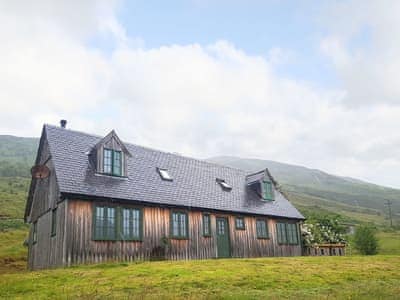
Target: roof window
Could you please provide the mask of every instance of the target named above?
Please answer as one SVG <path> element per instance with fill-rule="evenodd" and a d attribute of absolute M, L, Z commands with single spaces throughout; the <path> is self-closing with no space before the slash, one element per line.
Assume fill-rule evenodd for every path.
<path fill-rule="evenodd" d="M 159 174 L 162 179 L 168 181 L 172 181 L 173 179 L 170 174 L 169 174 L 167 169 L 159 168 L 157 168 L 157 170 Z"/>
<path fill-rule="evenodd" d="M 231 190 L 232 188 L 232 186 L 227 183 L 226 182 L 226 181 L 222 179 L 216 178 L 216 182 L 224 189 L 227 190 Z"/>

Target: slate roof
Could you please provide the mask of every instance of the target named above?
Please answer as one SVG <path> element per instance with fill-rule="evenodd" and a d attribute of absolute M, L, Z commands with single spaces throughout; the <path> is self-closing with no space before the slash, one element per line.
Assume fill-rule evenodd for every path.
<path fill-rule="evenodd" d="M 246 175 L 245 171 L 179 155 L 160 151 L 127 143 L 124 144 L 133 157 L 127 157 L 127 178 L 117 178 L 96 174 L 93 166 L 89 162 L 88 153 L 101 139 L 101 137 L 50 125 L 44 125 L 45 130 L 61 193 L 111 198 L 169 205 L 209 209 L 233 212 L 302 219 L 304 218 L 290 202 L 275 188 L 275 201 L 268 202 L 262 201 L 258 195 L 246 185 Z M 173 177 L 173 181 L 163 181 L 156 170 L 157 167 L 168 169 L 169 174 Z M 232 190 L 226 191 L 216 182 L 216 178 L 223 179 L 232 186 Z"/>

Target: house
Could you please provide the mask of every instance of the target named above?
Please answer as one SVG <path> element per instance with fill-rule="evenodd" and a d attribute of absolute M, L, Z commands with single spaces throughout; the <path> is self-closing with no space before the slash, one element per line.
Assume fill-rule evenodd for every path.
<path fill-rule="evenodd" d="M 267 169 L 254 174 L 248 174 L 244 171 L 174 154 L 122 142 L 114 131 L 103 137 L 66 129 L 64 120 L 61 127 L 44 125 L 41 137 L 25 212 L 25 221 L 30 224 L 28 263 L 29 269 L 35 269 L 111 260 L 124 261 L 155 259 L 198 259 L 232 257 L 295 256 L 301 254 L 299 225 L 304 218 L 280 190 Z"/>

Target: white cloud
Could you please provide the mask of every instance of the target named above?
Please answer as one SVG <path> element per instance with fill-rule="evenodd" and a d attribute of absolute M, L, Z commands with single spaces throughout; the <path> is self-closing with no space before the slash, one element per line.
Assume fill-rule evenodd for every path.
<path fill-rule="evenodd" d="M 56 123 L 62 118 L 68 118 L 70 128 L 101 134 L 115 128 L 123 139 L 153 147 L 200 157 L 206 157 L 220 154 L 256 157 L 284 161 L 314 167 L 348 176 L 354 176 L 384 184 L 395 185 L 400 159 L 393 149 L 397 149 L 400 142 L 392 128 L 399 127 L 400 108 L 378 102 L 373 106 L 354 107 L 342 104 L 358 94 L 357 81 L 347 74 L 344 90 L 322 90 L 309 83 L 280 77 L 273 71 L 276 64 L 290 62 L 295 53 L 278 48 L 272 49 L 267 57 L 250 55 L 226 41 L 218 41 L 210 45 L 188 44 L 146 49 L 138 38 L 128 36 L 116 17 L 117 2 L 72 2 L 62 3 L 50 1 L 27 7 L 21 2 L 7 6 L 0 5 L 0 17 L 6 25 L 0 28 L 0 78 L 0 132 L 21 135 L 38 135 L 43 122 Z M 334 34 L 322 41 L 322 48 L 333 58 L 339 73 L 353 64 L 355 54 L 347 49 L 348 37 Z M 104 38 L 113 45 L 111 52 L 104 52 L 87 42 L 94 37 Z"/>

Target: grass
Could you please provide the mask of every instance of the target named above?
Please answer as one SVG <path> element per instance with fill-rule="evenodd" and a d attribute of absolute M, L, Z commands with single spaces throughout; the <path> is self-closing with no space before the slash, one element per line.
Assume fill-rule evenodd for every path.
<path fill-rule="evenodd" d="M 400 293 L 400 256 L 376 256 L 372 257 L 306 257 L 284 258 L 235 259 L 195 261 L 161 262 L 143 262 L 128 264 L 121 263 L 74 267 L 73 268 L 30 272 L 9 273 L 0 275 L 0 298 L 96 298 L 160 298 L 164 299 L 187 298 L 242 298 L 246 299 L 265 298 L 294 298 L 299 299 L 322 298 L 340 298 L 395 299 Z"/>

